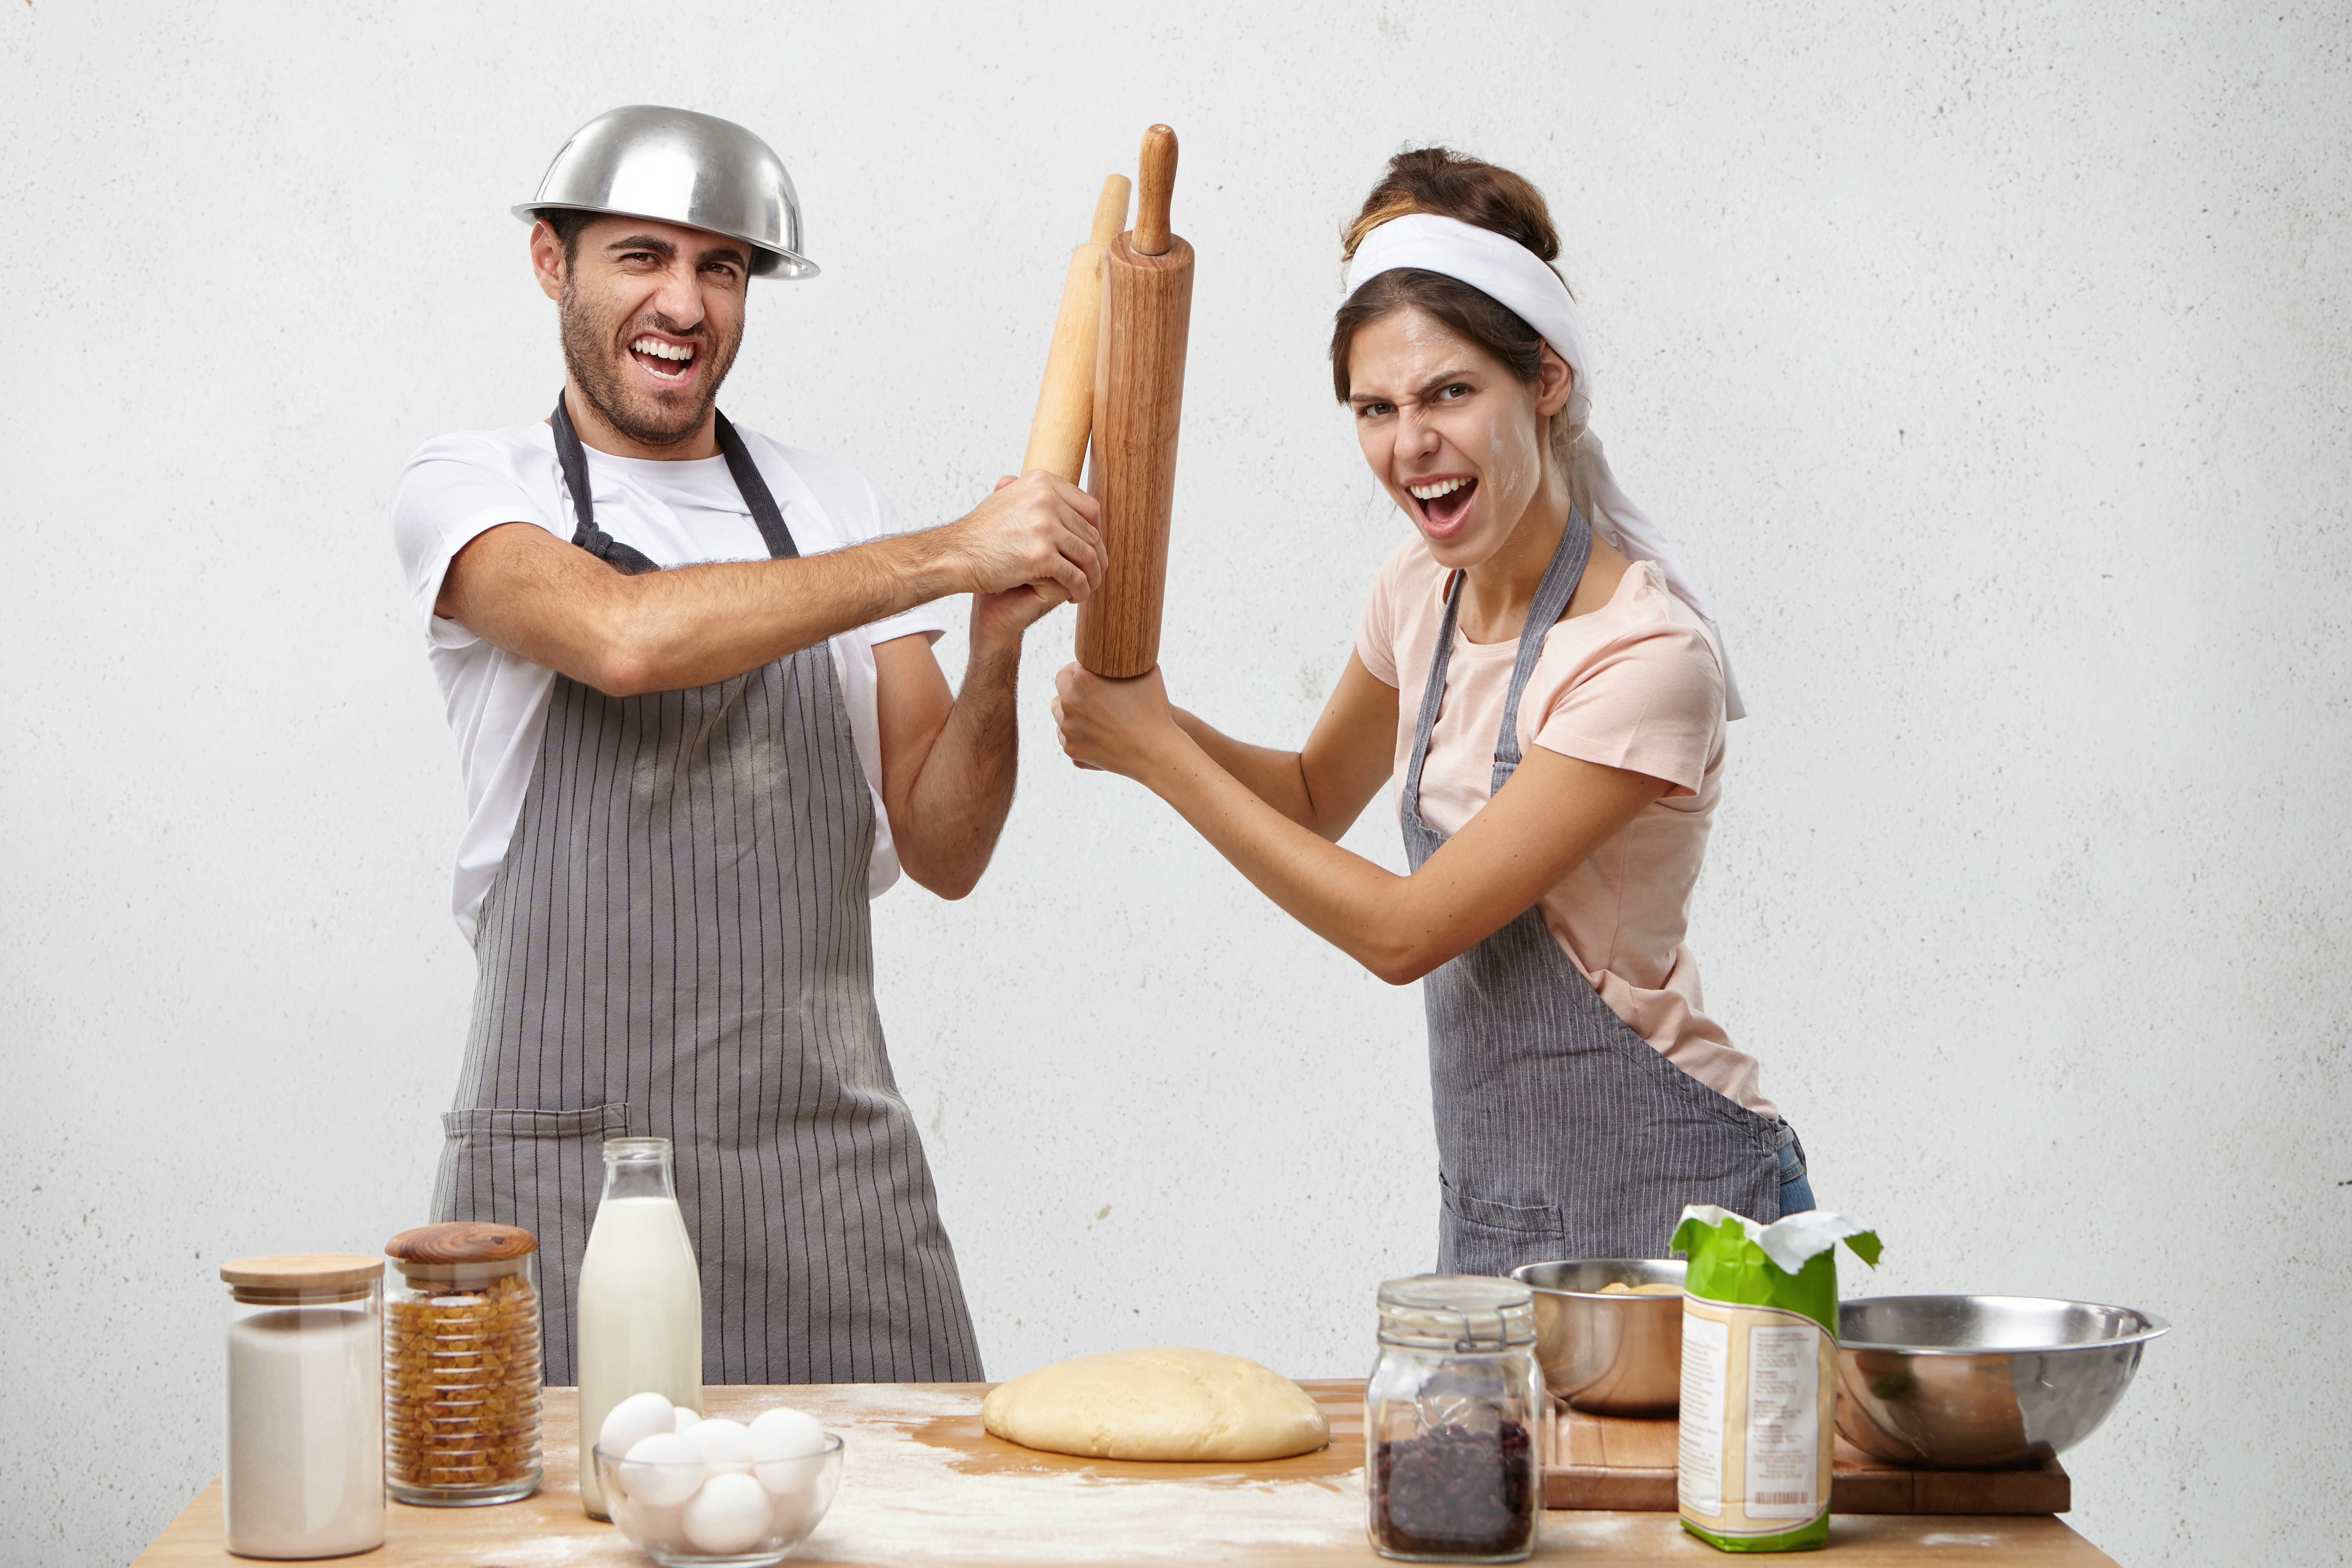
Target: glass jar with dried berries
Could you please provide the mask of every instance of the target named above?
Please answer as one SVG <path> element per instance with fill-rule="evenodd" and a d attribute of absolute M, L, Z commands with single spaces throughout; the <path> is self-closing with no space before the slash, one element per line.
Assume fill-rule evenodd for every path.
<path fill-rule="evenodd" d="M 1504 1563 L 1526 1559 L 1536 1545 L 1541 1502 L 1543 1433 L 1549 1407 L 1535 1351 L 1536 1333 L 1530 1288 L 1513 1280 L 1479 1276 L 1426 1275 L 1388 1281 L 1379 1291 L 1380 1356 L 1366 1391 L 1367 1488 L 1371 1542 L 1382 1557 L 1421 1562 Z"/>
<path fill-rule="evenodd" d="M 387 1294 L 385 1336 L 385 1465 L 390 1492 L 401 1501 L 429 1506 L 466 1506 L 512 1501 L 530 1495 L 541 1481 L 541 1306 L 536 1282 L 537 1238 L 527 1229 L 485 1223 L 454 1222 L 405 1230 L 386 1245 L 398 1276 Z"/>

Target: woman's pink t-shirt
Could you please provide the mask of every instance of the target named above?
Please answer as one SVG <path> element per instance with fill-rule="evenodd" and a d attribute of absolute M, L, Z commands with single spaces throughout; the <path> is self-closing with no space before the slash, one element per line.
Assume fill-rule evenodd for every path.
<path fill-rule="evenodd" d="M 1522 698 L 1517 721 L 1523 756 L 1530 746 L 1666 780 L 1672 787 L 1542 898 L 1539 907 L 1555 939 L 1620 1017 L 1676 1066 L 1731 1100 L 1769 1118 L 1780 1114 L 1759 1089 L 1757 1066 L 1704 1011 L 1696 959 L 1685 943 L 1689 900 L 1700 869 L 1720 788 L 1726 723 L 1722 670 L 1698 616 L 1668 590 L 1654 563 L 1635 561 L 1606 606 L 1553 626 Z M 1456 834 L 1489 800 L 1493 763 L 1517 643 L 1473 644 L 1457 630 L 1441 707 L 1423 766 L 1421 816 L 1437 832 Z M 1356 651 L 1370 673 L 1400 690 L 1394 780 L 1400 792 L 1409 766 L 1418 710 L 1444 616 L 1444 572 L 1418 538 L 1408 539 L 1386 562 L 1361 619 Z"/>

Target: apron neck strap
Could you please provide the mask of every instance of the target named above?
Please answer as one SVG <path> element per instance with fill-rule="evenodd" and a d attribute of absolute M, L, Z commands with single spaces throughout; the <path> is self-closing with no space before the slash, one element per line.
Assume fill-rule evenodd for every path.
<path fill-rule="evenodd" d="M 1522 760 L 1517 721 L 1523 693 L 1542 654 L 1549 632 L 1562 616 L 1589 562 L 1591 534 L 1590 526 L 1573 506 L 1561 539 L 1539 584 L 1523 626 L 1507 689 L 1495 757 L 1490 794 L 1499 794 Z"/>
<path fill-rule="evenodd" d="M 636 574 L 659 569 L 640 552 L 604 532 L 595 522 L 585 451 L 567 412 L 565 396 L 561 391 L 551 421 L 556 453 L 577 524 L 572 542 L 626 574 Z M 724 415 L 714 412 L 715 434 L 729 470 L 773 559 L 797 558 L 799 552 L 780 508 L 740 436 Z"/>
<path fill-rule="evenodd" d="M 1571 507 L 1568 524 L 1540 582 L 1522 627 L 1507 695 L 1495 755 L 1489 795 L 1499 794 L 1523 759 L 1516 725 L 1522 695 L 1544 648 L 1547 634 L 1563 615 L 1589 561 L 1592 531 L 1580 513 Z M 1464 574 L 1457 571 L 1449 578 L 1443 595 L 1445 605 L 1416 722 L 1414 742 L 1402 794 L 1403 803 L 1418 821 L 1423 763 L 1443 700 L 1463 593 Z"/>

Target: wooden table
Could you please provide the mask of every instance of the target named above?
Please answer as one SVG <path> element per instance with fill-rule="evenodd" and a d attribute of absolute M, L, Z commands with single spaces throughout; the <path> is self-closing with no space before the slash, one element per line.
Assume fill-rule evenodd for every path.
<path fill-rule="evenodd" d="M 978 1414 L 985 1384 L 865 1384 L 706 1389 L 706 1414 L 743 1418 L 779 1403 L 806 1410 L 845 1438 L 845 1473 L 837 1502 L 791 1563 L 971 1565 L 974 1568 L 1065 1568 L 1100 1563 L 1372 1564 L 1379 1562 L 1364 1533 L 1360 1382 L 1304 1383 L 1329 1416 L 1335 1441 L 1320 1453 L 1265 1464 L 1173 1466 L 1072 1458 L 1024 1450 L 985 1436 Z M 586 1519 L 577 1500 L 574 1391 L 551 1388 L 546 1394 L 544 1485 L 529 1500 L 474 1510 L 390 1507 L 386 1545 L 353 1562 L 379 1568 L 583 1568 L 648 1563 L 613 1527 Z M 1853 1565 L 2002 1565 L 2006 1568 L 2114 1568 L 2111 1561 L 2053 1516 L 1835 1515 L 1830 1550 Z M 1581 1564 L 1736 1562 L 1683 1532 L 1673 1513 L 1549 1512 L 1535 1560 Z M 215 1479 L 136 1561 L 134 1568 L 243 1563 L 223 1551 L 219 1482 Z"/>

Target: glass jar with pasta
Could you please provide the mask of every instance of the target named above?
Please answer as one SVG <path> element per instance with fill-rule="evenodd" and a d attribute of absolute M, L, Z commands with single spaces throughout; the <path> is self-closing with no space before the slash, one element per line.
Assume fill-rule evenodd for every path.
<path fill-rule="evenodd" d="M 527 1229 L 485 1223 L 452 1222 L 404 1231 L 385 1246 L 397 1275 L 387 1294 L 385 1333 L 385 1461 L 388 1489 L 400 1501 L 425 1506 L 467 1506 L 515 1500 L 531 1494 L 541 1481 L 541 1304 L 536 1281 L 537 1240 Z"/>

